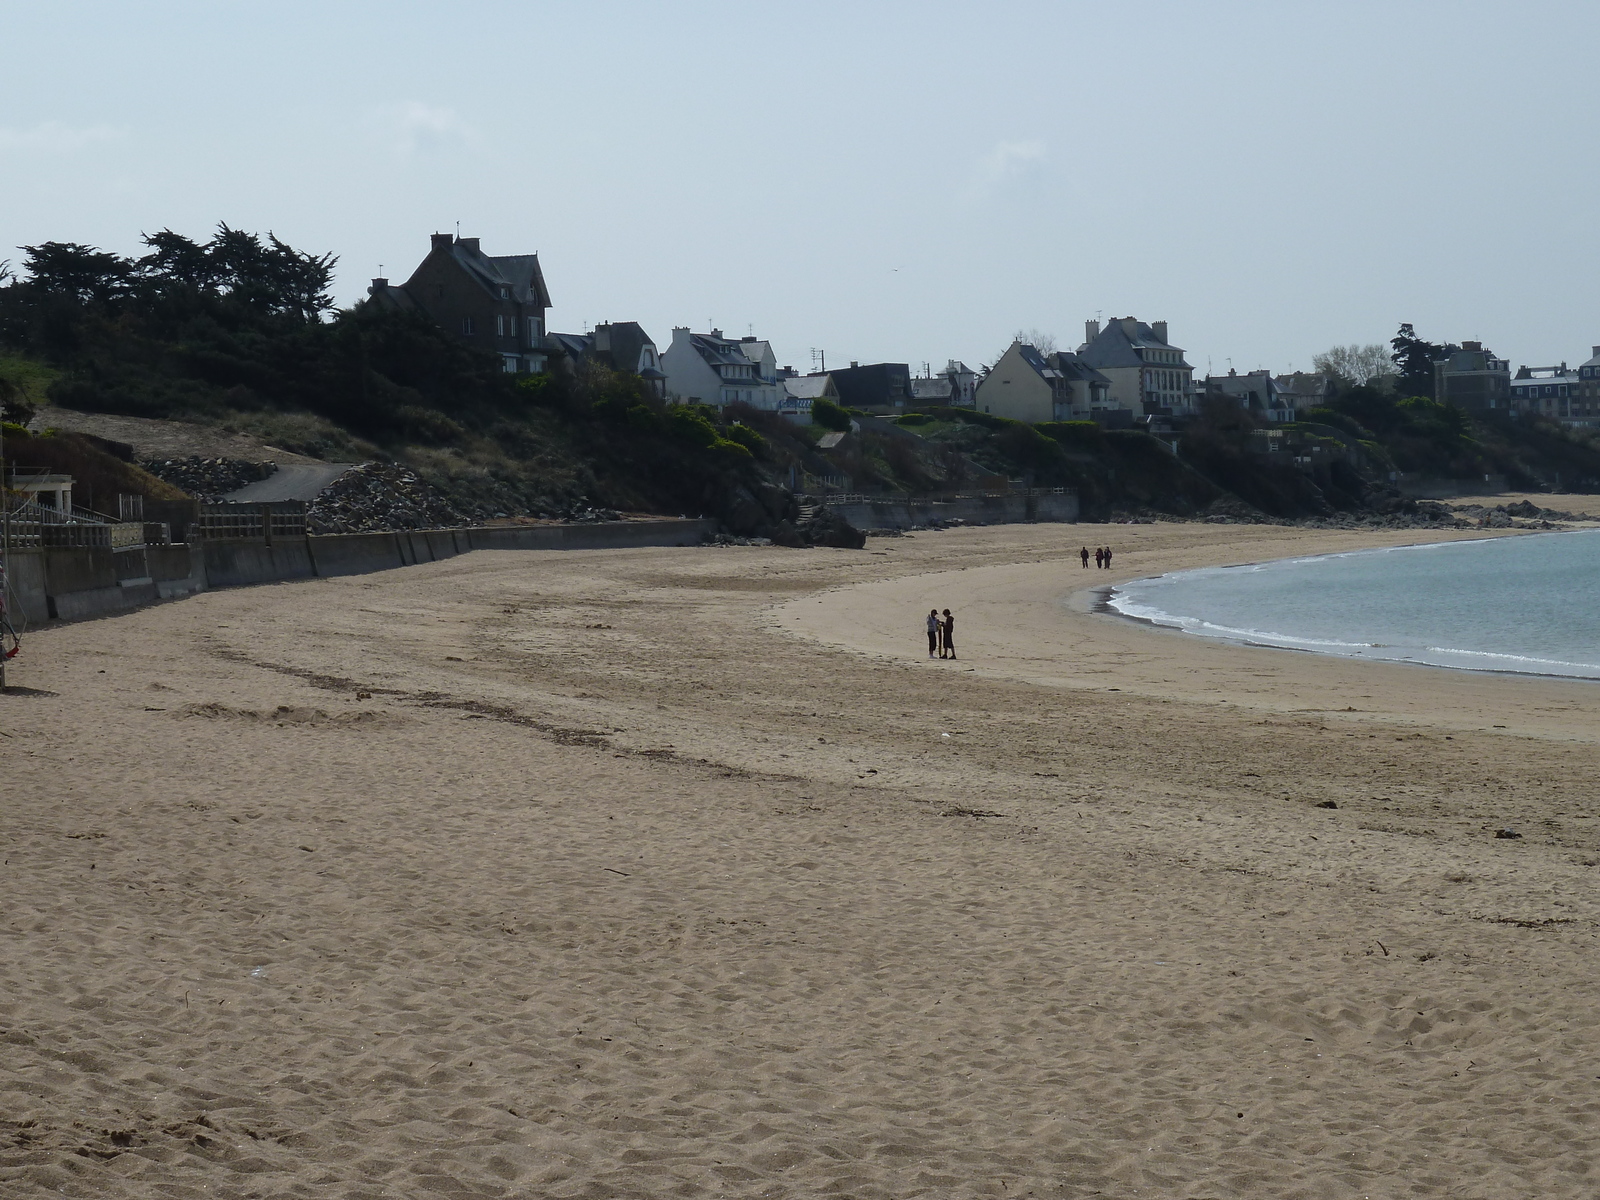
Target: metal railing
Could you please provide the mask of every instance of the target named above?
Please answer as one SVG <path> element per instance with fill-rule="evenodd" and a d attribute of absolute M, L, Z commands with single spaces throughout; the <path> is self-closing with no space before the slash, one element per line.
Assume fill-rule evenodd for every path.
<path fill-rule="evenodd" d="M 249 540 L 267 542 L 280 538 L 300 538 L 306 535 L 305 505 L 302 501 L 254 504 L 240 503 L 202 504 L 192 531 L 193 536 L 203 540 Z"/>
<path fill-rule="evenodd" d="M 29 500 L 9 504 L 10 545 L 15 548 L 112 548 L 111 526 L 101 522 L 81 521 L 61 511 Z M 142 544 L 142 525 L 138 530 Z"/>

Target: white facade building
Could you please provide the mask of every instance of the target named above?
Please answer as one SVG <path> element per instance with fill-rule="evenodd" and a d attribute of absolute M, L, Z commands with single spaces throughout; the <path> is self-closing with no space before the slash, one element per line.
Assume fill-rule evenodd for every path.
<path fill-rule="evenodd" d="M 682 403 L 701 403 L 720 408 L 737 402 L 768 411 L 779 411 L 786 392 L 778 379 L 776 361 L 769 343 L 752 337 L 737 340 L 724 338 L 720 330 L 698 335 L 686 327 L 674 327 L 671 345 L 661 356 L 661 366 L 666 375 L 667 400 Z"/>

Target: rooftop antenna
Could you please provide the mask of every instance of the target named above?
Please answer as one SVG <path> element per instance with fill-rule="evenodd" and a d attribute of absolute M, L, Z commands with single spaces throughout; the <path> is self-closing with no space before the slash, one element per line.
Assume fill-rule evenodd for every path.
<path fill-rule="evenodd" d="M 817 348 L 811 348 L 812 363 L 814 368 L 819 368 L 821 372 L 825 373 L 826 369 L 825 360 L 825 351 Z"/>

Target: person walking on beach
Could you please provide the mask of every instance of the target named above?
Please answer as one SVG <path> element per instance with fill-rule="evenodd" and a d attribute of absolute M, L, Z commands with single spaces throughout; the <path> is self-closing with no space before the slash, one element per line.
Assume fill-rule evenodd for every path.
<path fill-rule="evenodd" d="M 941 634 L 941 624 L 937 609 L 931 609 L 926 619 L 926 628 L 928 640 L 928 654 L 930 659 L 935 658 L 935 653 L 938 648 Z"/>
<path fill-rule="evenodd" d="M 1112 549 L 1108 546 L 1104 548 L 1104 565 L 1105 569 L 1111 569 L 1112 561 Z"/>
<path fill-rule="evenodd" d="M 1103 548 L 1097 546 L 1094 552 L 1094 556 L 1096 569 L 1101 569 L 1104 565 L 1104 552 Z"/>
<path fill-rule="evenodd" d="M 1083 568 L 1087 570 L 1090 554 L 1089 549 L 1086 546 L 1082 547 L 1080 552 Z"/>
<path fill-rule="evenodd" d="M 950 610 L 947 608 L 943 610 L 941 658 L 957 659 L 953 640 L 954 618 Z"/>

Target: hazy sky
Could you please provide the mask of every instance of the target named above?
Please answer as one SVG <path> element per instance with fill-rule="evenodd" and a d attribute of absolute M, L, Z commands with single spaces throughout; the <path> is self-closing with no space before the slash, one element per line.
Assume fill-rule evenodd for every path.
<path fill-rule="evenodd" d="M 1480 338 L 1516 364 L 1582 361 L 1599 338 L 1597 229 L 1600 3 L 1295 3 L 647 3 L 89 2 L 0 0 L 0 247 L 63 239 L 136 254 L 139 233 L 166 227 L 201 238 L 219 221 L 339 256 L 338 300 L 355 301 L 379 268 L 403 281 L 439 230 L 481 236 L 486 253 L 539 252 L 553 299 L 551 329 L 634 318 L 664 346 L 675 324 L 769 337 L 781 362 L 809 370 L 813 346 L 830 362 L 992 360 L 1018 328 L 1038 328 L 1075 347 L 1087 316 L 1163 318 L 1197 369 L 1305 366 L 1330 343 L 1384 341 L 1404 319 L 1434 341 Z"/>

